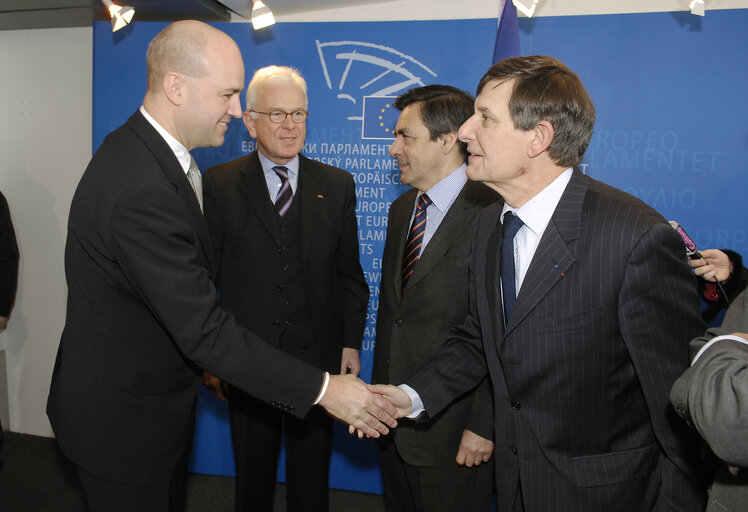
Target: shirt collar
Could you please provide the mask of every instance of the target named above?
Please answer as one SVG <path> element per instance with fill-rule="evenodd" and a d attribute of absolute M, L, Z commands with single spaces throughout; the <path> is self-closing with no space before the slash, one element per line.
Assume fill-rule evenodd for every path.
<path fill-rule="evenodd" d="M 431 200 L 434 205 L 443 213 L 448 210 L 464 186 L 468 179 L 466 175 L 466 164 L 463 164 L 427 191 L 425 192 Z M 423 194 L 419 193 L 418 197 Z"/>
<path fill-rule="evenodd" d="M 164 128 L 145 110 L 144 106 L 141 106 L 139 110 L 145 118 L 156 130 L 162 137 L 168 145 L 176 157 L 185 174 L 189 172 L 192 157 L 187 148 L 183 145 Z"/>
<path fill-rule="evenodd" d="M 270 173 L 274 173 L 273 168 L 281 164 L 274 163 L 266 157 L 258 149 L 258 153 L 263 171 L 266 174 Z M 291 176 L 298 175 L 299 167 L 299 157 L 297 154 L 292 160 L 282 165 L 287 168 Z"/>
<path fill-rule="evenodd" d="M 502 212 L 502 216 L 507 211 L 513 211 L 522 221 L 535 235 L 540 236 L 545 230 L 559 202 L 561 197 L 571 178 L 573 172 L 572 168 L 568 168 L 549 184 L 521 207 L 517 209 L 511 207 L 505 203 Z"/>

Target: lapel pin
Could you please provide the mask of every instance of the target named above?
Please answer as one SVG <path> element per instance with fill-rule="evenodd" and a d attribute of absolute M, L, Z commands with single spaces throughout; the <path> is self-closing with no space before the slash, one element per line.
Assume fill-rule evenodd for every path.
<path fill-rule="evenodd" d="M 554 267 L 554 269 L 558 269 L 559 268 L 558 264 L 555 264 Z M 563 276 L 561 277 L 565 277 L 565 273 L 560 271 L 560 274 Z"/>
<path fill-rule="evenodd" d="M 317 194 L 317 198 L 322 199 L 325 197 L 321 194 Z"/>

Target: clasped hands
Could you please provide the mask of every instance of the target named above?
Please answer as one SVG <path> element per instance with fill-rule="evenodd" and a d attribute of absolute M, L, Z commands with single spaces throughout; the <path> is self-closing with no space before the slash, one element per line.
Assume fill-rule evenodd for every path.
<path fill-rule="evenodd" d="M 357 432 L 359 438 L 366 436 L 376 438 L 389 433 L 389 429 L 397 426 L 397 419 L 408 415 L 411 411 L 411 401 L 408 395 L 401 389 L 391 385 L 368 385 L 353 375 L 331 375 L 327 390 L 319 404 L 330 414 L 336 418 L 348 424 L 350 434 Z"/>
<path fill-rule="evenodd" d="M 319 403 L 330 415 L 348 424 L 350 433 L 358 432 L 359 439 L 365 436 L 376 438 L 389 433 L 389 429 L 397 426 L 397 419 L 409 415 L 411 410 L 411 401 L 407 394 L 399 388 L 389 385 L 368 385 L 354 374 L 331 375 L 327 390 Z M 204 370 L 203 382 L 210 391 L 221 400 L 227 401 L 225 383 Z"/>

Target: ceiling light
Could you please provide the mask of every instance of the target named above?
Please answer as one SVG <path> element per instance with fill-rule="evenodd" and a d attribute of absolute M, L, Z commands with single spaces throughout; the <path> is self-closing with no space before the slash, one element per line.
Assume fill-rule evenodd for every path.
<path fill-rule="evenodd" d="M 266 27 L 275 24 L 275 19 L 270 9 L 260 0 L 254 0 L 251 12 L 251 20 L 254 30 L 258 30 Z"/>
<path fill-rule="evenodd" d="M 692 14 L 701 16 L 705 16 L 705 7 L 704 0 L 692 0 L 689 5 Z"/>
<path fill-rule="evenodd" d="M 512 2 L 519 11 L 529 18 L 532 18 L 537 5 L 539 0 L 512 0 Z"/>
<path fill-rule="evenodd" d="M 112 31 L 116 32 L 130 23 L 135 13 L 135 9 L 128 6 L 120 6 L 115 4 L 110 0 L 102 0 L 104 4 L 108 9 L 111 17 Z"/>

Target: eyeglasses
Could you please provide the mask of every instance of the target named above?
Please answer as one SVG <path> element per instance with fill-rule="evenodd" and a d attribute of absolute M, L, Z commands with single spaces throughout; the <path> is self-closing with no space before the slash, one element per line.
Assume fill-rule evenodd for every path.
<path fill-rule="evenodd" d="M 250 110 L 250 112 L 267 115 L 269 117 L 270 121 L 276 124 L 282 124 L 290 114 L 291 120 L 295 123 L 303 123 L 309 115 L 309 112 L 304 110 L 298 110 L 291 112 L 287 112 L 279 110 L 275 110 L 270 112 L 265 112 Z"/>

